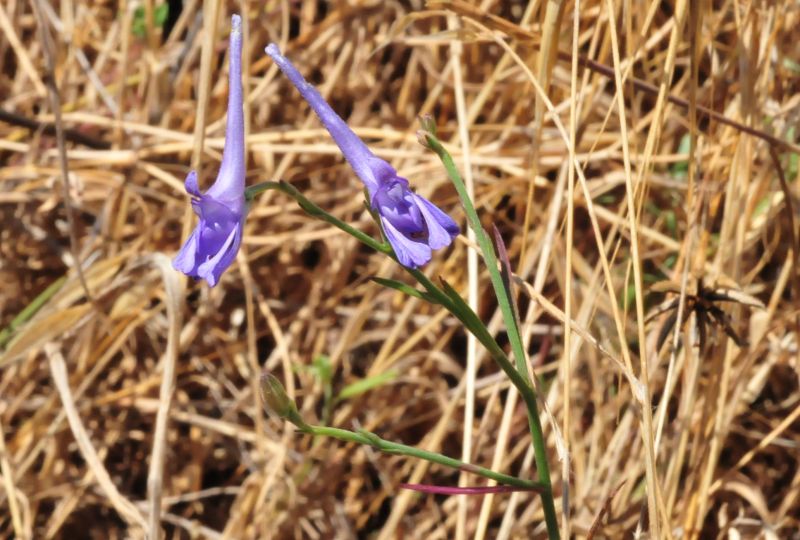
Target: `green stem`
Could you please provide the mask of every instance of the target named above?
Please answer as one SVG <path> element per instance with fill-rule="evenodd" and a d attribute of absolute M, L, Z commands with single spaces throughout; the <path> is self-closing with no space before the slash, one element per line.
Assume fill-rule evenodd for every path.
<path fill-rule="evenodd" d="M 331 215 L 302 195 L 295 187 L 288 183 L 283 181 L 278 182 L 266 181 L 247 188 L 245 195 L 248 201 L 252 201 L 256 195 L 268 190 L 278 190 L 292 197 L 305 212 L 312 216 L 327 222 L 352 236 L 361 242 L 371 247 L 377 251 L 394 257 L 391 248 L 387 244 L 377 241 L 372 237 Z"/>
<path fill-rule="evenodd" d="M 509 339 L 514 355 L 517 373 L 522 377 L 526 387 L 530 389 L 525 351 L 510 298 L 498 267 L 498 261 L 491 242 L 482 225 L 462 179 L 451 156 L 432 132 L 428 131 L 423 134 L 428 147 L 436 153 L 442 162 L 463 204 L 469 226 L 475 233 L 476 239 L 483 255 L 505 324 Z M 549 488 L 542 493 L 543 507 L 549 538 L 555 540 L 560 537 L 559 529 L 551 487 L 546 445 L 535 397 L 531 388 L 532 398 L 523 393 L 528 415 L 529 427 L 531 435 L 538 475 L 542 483 Z"/>
<path fill-rule="evenodd" d="M 323 426 L 307 426 L 299 430 L 312 435 L 325 436 L 348 442 L 367 445 L 386 453 L 408 456 L 424 460 L 444 466 L 473 473 L 506 485 L 517 487 L 524 490 L 541 491 L 547 489 L 543 484 L 521 479 L 508 475 L 496 472 L 486 468 L 465 463 L 453 458 L 444 455 L 397 443 L 383 439 L 373 433 L 364 431 L 355 432 L 338 428 Z"/>
<path fill-rule="evenodd" d="M 471 308 L 459 297 L 448 296 L 421 271 L 403 266 L 404 270 L 414 277 L 436 301 L 457 317 L 478 339 L 486 348 L 520 392 L 526 404 L 536 406 L 536 397 L 525 375 L 520 374 L 513 366 L 505 353 L 499 346 Z M 329 223 L 354 237 L 364 244 L 397 260 L 389 245 L 380 242 L 326 212 L 302 195 L 297 189 L 285 182 L 264 182 L 248 188 L 247 197 L 250 201 L 258 194 L 271 189 L 278 190 L 292 197 L 309 214 Z"/>
<path fill-rule="evenodd" d="M 460 320 L 469 331 L 473 333 L 508 377 L 523 398 L 528 413 L 529 427 L 532 437 L 538 474 L 541 481 L 543 505 L 549 536 L 552 540 L 559 538 L 550 477 L 546 457 L 546 448 L 539 418 L 536 397 L 528 379 L 524 358 L 514 346 L 514 351 L 519 363 L 515 369 L 508 357 L 472 309 L 457 294 L 448 295 L 419 270 L 401 266 L 418 281 L 434 299 Z M 249 202 L 258 194 L 268 190 L 278 190 L 293 198 L 307 213 L 324 221 L 349 234 L 364 244 L 379 252 L 383 253 L 399 263 L 391 247 L 387 244 L 377 240 L 331 215 L 309 200 L 288 183 L 267 181 L 247 188 L 246 197 Z M 490 268 L 490 275 L 497 274 L 501 289 L 505 292 L 497 267 L 497 261 L 494 252 L 490 250 L 493 263 L 486 261 Z M 519 338 L 519 333 L 509 308 L 512 318 L 512 324 L 506 323 L 510 336 L 515 335 Z M 442 149 L 454 171 L 458 175 L 451 157 Z M 364 439 L 348 439 L 370 445 Z M 477 214 L 469 203 L 474 218 L 477 222 Z M 460 467 L 472 467 L 458 461 Z"/>

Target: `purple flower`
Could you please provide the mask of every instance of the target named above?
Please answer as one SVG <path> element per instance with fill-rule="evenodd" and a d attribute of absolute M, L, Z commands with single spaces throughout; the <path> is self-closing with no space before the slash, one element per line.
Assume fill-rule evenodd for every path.
<path fill-rule="evenodd" d="M 447 247 L 459 233 L 459 227 L 449 216 L 425 198 L 413 192 L 405 178 L 398 176 L 397 172 L 389 163 L 373 154 L 364 143 L 331 108 L 324 99 L 302 76 L 287 58 L 283 56 L 275 44 L 271 44 L 265 49 L 267 53 L 290 80 L 316 113 L 343 153 L 344 157 L 367 188 L 370 205 L 378 215 L 386 237 L 394 250 L 400 263 L 413 269 L 430 261 L 432 250 Z"/>
<path fill-rule="evenodd" d="M 231 18 L 229 85 L 226 134 L 222 160 L 218 175 L 213 185 L 204 194 L 199 191 L 196 171 L 190 172 L 185 181 L 185 189 L 192 197 L 192 208 L 201 220 L 173 261 L 174 268 L 191 277 L 205 279 L 212 288 L 217 284 L 222 273 L 231 265 L 241 244 L 243 225 L 246 213 L 245 182 L 244 130 L 241 73 L 241 54 L 242 46 L 241 19 L 237 14 Z"/>

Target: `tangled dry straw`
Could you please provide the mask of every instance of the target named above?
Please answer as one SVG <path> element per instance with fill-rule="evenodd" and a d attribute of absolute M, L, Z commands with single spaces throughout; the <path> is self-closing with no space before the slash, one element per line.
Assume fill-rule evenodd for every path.
<path fill-rule="evenodd" d="M 355 180 L 317 120 L 262 52 L 275 40 L 357 131 L 425 195 L 463 221 L 463 213 L 440 164 L 416 142 L 417 114 L 432 113 L 461 170 L 470 170 L 483 225 L 499 227 L 521 284 L 519 301 L 534 366 L 552 416 L 545 421 L 556 494 L 570 509 L 564 528 L 577 538 L 624 538 L 643 530 L 652 538 L 791 537 L 800 526 L 800 423 L 797 234 L 800 9 L 794 1 L 634 2 L 582 0 L 573 44 L 573 2 L 326 2 L 189 0 L 161 26 L 152 2 L 136 3 L 9 1 L 0 4 L 0 187 L 0 325 L 4 350 L 0 362 L 0 536 L 21 538 L 140 537 L 276 538 L 540 538 L 545 536 L 539 499 L 526 493 L 464 498 L 414 494 L 397 488 L 404 481 L 456 486 L 458 473 L 342 443 L 301 437 L 263 411 L 256 391 L 263 368 L 284 380 L 306 418 L 348 428 L 364 427 L 391 439 L 460 457 L 467 427 L 471 462 L 533 478 L 524 410 L 479 348 L 474 386 L 465 368 L 471 343 L 445 311 L 378 286 L 369 276 L 402 277 L 396 265 L 301 211 L 280 194 L 266 192 L 251 210 L 239 259 L 214 290 L 175 274 L 168 262 L 194 221 L 181 182 L 193 164 L 207 186 L 220 164 L 227 86 L 226 28 L 231 11 L 244 14 L 248 183 L 281 178 L 333 214 L 375 234 Z M 482 316 L 504 339 L 485 271 L 469 271 L 470 242 L 464 237 L 424 269 L 433 279 L 443 275 L 465 295 L 474 282 Z M 738 347 L 719 322 L 697 310 L 700 278 L 704 288 L 739 299 L 717 302 L 743 343 Z M 325 399 L 354 382 L 386 373 L 381 384 L 327 407 Z M 333 373 L 329 389 L 310 365 L 325 355 Z M 55 127 L 64 127 L 68 200 Z M 61 116 L 56 119 L 49 90 L 53 78 L 59 89 Z M 646 321 L 659 303 L 675 299 L 672 311 Z M 671 313 L 676 315 L 662 348 L 655 347 Z M 571 139 L 581 171 L 569 170 Z M 564 310 L 575 322 L 565 333 Z"/>

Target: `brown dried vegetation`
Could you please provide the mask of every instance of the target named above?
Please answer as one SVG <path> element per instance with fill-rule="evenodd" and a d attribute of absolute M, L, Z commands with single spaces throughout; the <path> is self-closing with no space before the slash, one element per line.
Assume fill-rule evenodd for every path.
<path fill-rule="evenodd" d="M 0 469 L 0 536 L 17 538 L 142 537 L 163 529 L 168 537 L 283 538 L 543 538 L 541 506 L 532 493 L 459 499 L 400 491 L 402 481 L 457 485 L 459 473 L 333 441 L 304 438 L 262 411 L 257 390 L 262 368 L 279 376 L 310 422 L 325 416 L 325 385 L 310 367 L 319 356 L 330 358 L 332 396 L 355 380 L 395 371 L 390 381 L 334 405 L 330 423 L 460 457 L 466 421 L 472 426 L 471 461 L 517 475 L 534 476 L 524 411 L 480 349 L 474 395 L 467 395 L 467 337 L 444 311 L 372 283 L 369 276 L 402 277 L 402 271 L 329 226 L 306 216 L 283 196 L 269 191 L 252 207 L 239 259 L 214 290 L 175 274 L 168 262 L 194 222 L 181 181 L 193 165 L 207 186 L 218 169 L 225 120 L 228 20 L 232 11 L 244 13 L 248 182 L 284 178 L 331 213 L 374 234 L 358 183 L 318 121 L 262 52 L 274 40 L 378 154 L 390 160 L 418 189 L 463 222 L 463 213 L 439 162 L 416 142 L 417 114 L 433 114 L 462 171 L 468 164 L 484 225 L 497 224 L 522 287 L 520 312 L 552 417 L 545 420 L 557 497 L 562 498 L 565 469 L 569 476 L 569 529 L 575 537 L 624 538 L 641 529 L 665 538 L 788 537 L 800 527 L 800 422 L 797 235 L 792 199 L 797 197 L 800 11 L 795 1 L 656 2 L 580 1 L 579 36 L 573 45 L 573 2 L 405 2 L 185 1 L 184 12 L 161 28 L 134 10 L 137 2 L 7 1 L 0 3 Z M 705 325 L 704 347 L 698 345 L 696 310 L 684 309 L 662 348 L 656 347 L 667 313 L 644 325 L 646 313 L 665 299 L 650 284 L 671 279 L 675 298 L 696 303 L 691 283 L 700 278 L 762 302 L 764 307 L 723 306 L 740 347 L 718 325 Z M 502 334 L 485 271 L 469 272 L 465 237 L 425 267 L 431 277 L 443 276 L 464 293 L 477 281 L 481 316 Z M 52 59 L 62 115 L 55 118 L 42 28 L 53 41 Z M 68 197 L 54 128 L 64 127 Z M 581 169 L 570 173 L 570 140 Z M 575 321 L 567 337 L 562 310 Z M 465 415 L 465 402 L 474 402 L 474 420 Z M 553 104 L 542 102 L 534 78 Z"/>

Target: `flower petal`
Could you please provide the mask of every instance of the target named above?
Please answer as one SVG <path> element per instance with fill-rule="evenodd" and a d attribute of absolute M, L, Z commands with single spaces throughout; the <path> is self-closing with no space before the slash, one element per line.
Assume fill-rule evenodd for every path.
<path fill-rule="evenodd" d="M 420 234 L 425 231 L 424 219 L 414 199 L 414 195 L 408 188 L 407 183 L 393 181 L 383 184 L 375 194 L 372 200 L 372 206 L 382 218 L 389 220 L 395 228 L 404 235 Z"/>
<path fill-rule="evenodd" d="M 432 203 L 425 198 L 415 193 L 414 198 L 424 218 L 428 228 L 428 244 L 433 249 L 439 249 L 448 246 L 452 241 L 460 232 L 459 228 L 452 218 Z"/>
<path fill-rule="evenodd" d="M 393 180 L 396 180 L 408 186 L 408 182 L 405 178 L 399 177 L 396 169 L 383 159 L 373 155 L 367 160 L 367 162 L 374 176 L 379 185 L 387 183 Z"/>
<path fill-rule="evenodd" d="M 191 234 L 175 257 L 172 262 L 173 268 L 189 276 L 196 277 L 196 265 L 197 253 L 199 249 L 199 232 L 197 227 Z"/>
<path fill-rule="evenodd" d="M 416 268 L 427 263 L 430 259 L 432 254 L 431 249 L 426 243 L 408 237 L 404 235 L 394 227 L 388 219 L 381 217 L 381 221 L 387 238 L 401 264 L 410 268 Z"/>
<path fill-rule="evenodd" d="M 202 195 L 199 189 L 196 171 L 190 171 L 185 180 L 185 188 L 187 192 L 191 195 L 195 197 L 201 197 Z"/>
<path fill-rule="evenodd" d="M 197 276 L 206 280 L 210 287 L 214 287 L 218 282 L 221 275 L 230 265 L 235 257 L 241 242 L 242 228 L 241 224 L 233 227 L 225 241 L 211 258 L 199 265 L 197 271 Z"/>

